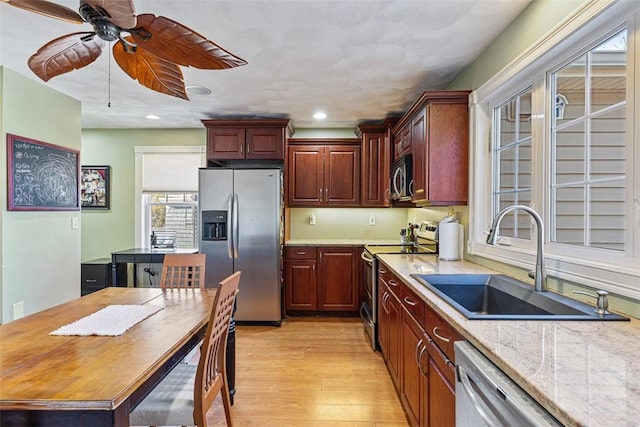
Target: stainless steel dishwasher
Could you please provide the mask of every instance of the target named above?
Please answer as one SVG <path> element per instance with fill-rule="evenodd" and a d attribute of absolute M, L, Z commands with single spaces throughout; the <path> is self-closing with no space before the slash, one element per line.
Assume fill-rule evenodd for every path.
<path fill-rule="evenodd" d="M 466 341 L 455 342 L 456 373 L 457 379 L 455 388 L 456 396 L 456 427 L 472 427 L 489 426 L 493 427 L 558 426 L 562 425 L 540 405 L 479 351 Z"/>

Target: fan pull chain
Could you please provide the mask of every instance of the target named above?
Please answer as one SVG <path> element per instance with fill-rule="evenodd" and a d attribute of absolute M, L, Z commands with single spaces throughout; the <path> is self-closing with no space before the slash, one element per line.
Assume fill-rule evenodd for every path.
<path fill-rule="evenodd" d="M 111 108 L 111 53 L 112 49 L 111 48 L 111 43 L 109 47 L 108 69 L 108 108 Z"/>

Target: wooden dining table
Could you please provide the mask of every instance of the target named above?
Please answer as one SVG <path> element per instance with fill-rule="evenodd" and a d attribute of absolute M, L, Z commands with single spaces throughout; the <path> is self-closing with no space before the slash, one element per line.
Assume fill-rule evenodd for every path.
<path fill-rule="evenodd" d="M 129 425 L 129 413 L 162 378 L 174 366 L 202 339 L 216 293 L 216 289 L 171 289 L 110 287 L 0 326 L 0 426 L 124 426 Z M 52 336 L 51 332 L 111 305 L 134 305 L 139 304 L 164 307 L 118 336 Z"/>

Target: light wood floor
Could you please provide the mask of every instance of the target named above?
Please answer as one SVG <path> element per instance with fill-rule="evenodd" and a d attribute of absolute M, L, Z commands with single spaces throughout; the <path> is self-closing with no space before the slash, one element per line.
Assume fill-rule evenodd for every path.
<path fill-rule="evenodd" d="M 408 425 L 398 398 L 379 352 L 373 352 L 367 343 L 360 320 L 355 318 L 305 318 L 291 317 L 282 322 L 282 327 L 250 326 L 238 326 L 236 332 L 237 365 L 236 374 L 236 392 L 232 415 L 236 427 L 257 426 L 264 427 L 305 426 L 404 427 Z M 213 426 L 226 425 L 219 397 L 208 414 L 208 420 Z"/>

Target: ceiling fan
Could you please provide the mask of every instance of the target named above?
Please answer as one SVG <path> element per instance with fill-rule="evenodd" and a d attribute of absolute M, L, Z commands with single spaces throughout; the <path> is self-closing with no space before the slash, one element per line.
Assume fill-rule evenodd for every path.
<path fill-rule="evenodd" d="M 1 0 L 9 5 L 73 23 L 91 23 L 93 31 L 68 34 L 53 40 L 43 46 L 28 59 L 28 67 L 45 82 L 54 77 L 89 65 L 100 56 L 104 42 L 115 42 L 112 50 L 115 61 L 126 74 L 143 85 L 158 92 L 188 100 L 180 66 L 189 66 L 201 69 L 224 69 L 245 65 L 246 61 L 232 54 L 184 25 L 165 17 L 148 14 L 135 15 L 133 0 L 80 0 L 79 13 L 67 7 L 45 0 Z"/>

